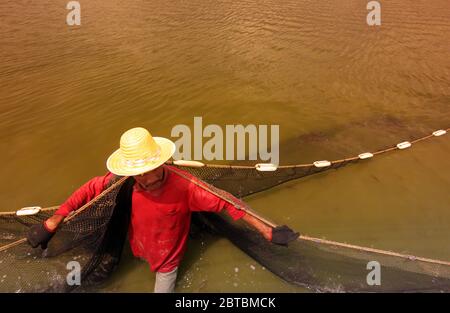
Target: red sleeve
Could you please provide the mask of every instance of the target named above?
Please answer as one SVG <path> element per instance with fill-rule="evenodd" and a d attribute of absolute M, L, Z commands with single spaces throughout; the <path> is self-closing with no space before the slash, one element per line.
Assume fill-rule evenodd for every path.
<path fill-rule="evenodd" d="M 242 218 L 245 214 L 245 212 L 236 208 L 231 204 L 208 191 L 194 184 L 191 184 L 190 189 L 189 207 L 191 211 L 200 211 L 215 212 L 219 212 L 223 209 L 226 209 L 229 215 L 235 220 Z"/>
<path fill-rule="evenodd" d="M 95 177 L 90 180 L 73 193 L 59 208 L 55 213 L 55 214 L 64 216 L 68 216 L 71 212 L 78 209 L 101 193 L 105 189 L 113 175 L 112 173 L 107 173 L 106 175 L 102 176 Z"/>

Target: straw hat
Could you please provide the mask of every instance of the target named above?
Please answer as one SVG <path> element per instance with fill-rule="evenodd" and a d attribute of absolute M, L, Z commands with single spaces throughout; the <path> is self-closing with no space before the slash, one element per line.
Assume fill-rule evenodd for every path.
<path fill-rule="evenodd" d="M 175 145 L 171 140 L 160 137 L 152 137 L 150 133 L 145 129 L 141 127 L 137 127 L 127 131 L 121 136 L 120 143 L 120 148 L 113 153 L 108 159 L 106 164 L 109 171 L 120 176 L 132 176 L 142 174 L 158 167 L 171 158 L 175 151 Z"/>

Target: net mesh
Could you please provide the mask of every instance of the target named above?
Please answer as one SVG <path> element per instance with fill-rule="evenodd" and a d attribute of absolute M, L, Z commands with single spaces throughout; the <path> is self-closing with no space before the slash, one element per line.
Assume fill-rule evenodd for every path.
<path fill-rule="evenodd" d="M 228 239 L 253 258 L 276 275 L 293 284 L 304 287 L 316 292 L 450 292 L 450 271 L 448 265 L 437 264 L 403 258 L 361 250 L 357 250 L 338 246 L 323 244 L 301 238 L 291 243 L 287 247 L 275 245 L 268 242 L 242 222 L 230 222 L 228 216 L 222 215 L 203 214 L 202 217 L 207 225 L 219 233 L 226 235 Z M 367 267 L 368 263 L 376 260 L 380 266 L 380 284 L 369 285 L 367 278 L 370 271 Z"/>
<path fill-rule="evenodd" d="M 291 283 L 319 292 L 450 292 L 450 263 L 446 262 L 409 256 L 391 252 L 350 245 L 303 236 L 291 243 L 288 247 L 276 245 L 269 242 L 242 221 L 233 221 L 225 214 L 212 214 L 202 213 L 199 218 L 207 225 L 221 235 L 225 236 L 247 254 L 278 276 Z M 276 226 L 253 210 L 243 201 L 235 197 L 229 193 L 194 177 L 186 174 L 178 169 L 172 168 L 174 172 L 252 215 L 257 218 L 271 225 Z M 379 265 L 381 281 L 372 283 L 368 276 L 371 268 L 367 267 L 370 262 L 375 262 Z"/>
<path fill-rule="evenodd" d="M 33 249 L 25 243 L 19 243 L 31 225 L 41 222 L 53 214 L 55 208 L 30 216 L 18 216 L 13 213 L 0 213 L 0 292 L 54 292 L 81 291 L 105 280 L 116 267 L 119 261 L 128 228 L 133 180 L 116 178 L 105 192 L 71 216 L 51 240 L 47 250 Z M 200 213 L 195 220 L 200 220 L 203 225 L 230 239 L 234 244 L 271 271 L 288 282 L 317 291 L 371 291 L 380 292 L 401 291 L 405 292 L 426 291 L 450 291 L 450 263 L 400 255 L 386 251 L 376 251 L 366 248 L 334 243 L 302 236 L 287 247 L 275 245 L 266 241 L 261 235 L 240 221 L 234 222 L 224 215 Z M 288 181 L 323 171 L 337 168 L 358 160 L 354 158 L 334 162 L 326 168 L 317 167 L 312 164 L 280 167 L 274 172 L 257 172 L 254 167 L 222 166 L 209 165 L 201 167 L 168 166 L 176 173 L 270 225 L 275 225 L 254 211 L 239 198 L 264 190 Z M 370 285 L 367 281 L 367 263 L 376 260 L 381 266 L 381 285 Z M 70 261 L 77 261 L 81 269 L 81 286 L 68 284 L 67 277 L 71 269 L 67 267 Z"/>
<path fill-rule="evenodd" d="M 239 198 L 263 191 L 291 180 L 300 178 L 328 170 L 332 170 L 337 169 L 351 163 L 356 163 L 359 159 L 351 159 L 335 162 L 331 162 L 331 165 L 327 167 L 317 167 L 312 164 L 285 166 L 280 166 L 274 171 L 259 171 L 251 166 L 234 166 L 206 165 L 200 167 L 176 166 L 185 170 L 213 186 L 224 190 Z"/>
<path fill-rule="evenodd" d="M 56 209 L 45 210 L 30 216 L 18 216 L 14 214 L 0 214 L 0 247 L 12 246 L 0 252 L 0 290 L 4 292 L 64 292 L 71 291 L 79 286 L 67 281 L 68 274 L 72 267 L 68 267 L 69 262 L 76 261 L 80 265 L 82 286 L 87 287 L 104 280 L 113 270 L 119 261 L 128 225 L 129 213 L 123 208 L 127 207 L 124 201 L 128 198 L 124 195 L 130 191 L 130 181 L 125 182 L 115 179 L 110 187 L 100 196 L 82 210 L 76 211 L 76 216 L 70 217 L 68 221 L 62 225 L 50 242 L 46 251 L 39 248 L 33 249 L 26 243 L 11 245 L 25 237 L 28 229 L 31 225 L 40 223 L 52 215 Z"/>

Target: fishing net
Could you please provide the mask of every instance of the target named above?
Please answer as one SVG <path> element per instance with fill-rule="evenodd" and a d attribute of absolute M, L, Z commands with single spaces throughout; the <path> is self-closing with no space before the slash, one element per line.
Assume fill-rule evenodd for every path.
<path fill-rule="evenodd" d="M 239 248 L 275 274 L 289 282 L 319 292 L 450 292 L 450 263 L 448 262 L 399 254 L 393 252 L 361 247 L 304 236 L 295 241 L 290 243 L 288 247 L 276 245 L 269 242 L 242 221 L 234 221 L 226 214 L 201 213 L 198 218 L 206 225 L 221 235 L 226 237 Z M 261 216 L 249 207 L 246 203 L 223 190 L 188 175 L 172 167 L 172 171 L 225 200 L 240 209 L 274 227 L 274 223 Z M 377 262 L 380 280 L 376 281 L 370 274 L 371 270 L 375 269 L 372 262 Z"/>
<path fill-rule="evenodd" d="M 263 191 L 286 182 L 292 180 L 311 175 L 331 169 L 337 169 L 348 164 L 357 162 L 357 159 L 352 159 L 336 162 L 329 162 L 332 164 L 327 167 L 317 167 L 312 164 L 285 166 L 278 166 L 275 171 L 260 171 L 251 166 L 239 166 L 205 165 L 198 167 L 180 166 L 195 176 L 216 187 L 225 190 L 230 193 L 239 198 L 247 196 L 251 194 Z"/>
<path fill-rule="evenodd" d="M 131 194 L 134 181 L 130 178 L 116 178 L 105 191 L 66 219 L 66 223 L 60 228 L 45 250 L 31 248 L 23 239 L 31 225 L 41 222 L 53 214 L 56 208 L 46 209 L 35 215 L 21 216 L 11 213 L 0 213 L 0 292 L 56 292 L 81 291 L 104 281 L 112 273 L 119 263 L 129 223 Z M 398 291 L 450 291 L 450 263 L 446 262 L 402 255 L 390 252 L 332 242 L 304 236 L 284 247 L 267 242 L 261 235 L 241 222 L 235 222 L 223 215 L 200 213 L 197 219 L 205 226 L 230 239 L 234 244 L 275 274 L 289 282 L 317 291 L 373 291 L 377 292 Z M 269 225 L 276 225 L 250 209 L 240 198 L 272 187 L 288 181 L 331 169 L 335 169 L 350 163 L 360 161 L 360 156 L 330 162 L 325 166 L 321 163 L 317 163 L 277 167 L 275 171 L 260 171 L 250 166 L 221 166 L 215 165 L 189 166 L 171 165 L 170 169 L 177 174 L 231 203 Z M 381 266 L 381 285 L 371 285 L 367 283 L 367 263 L 376 260 Z M 81 287 L 67 278 L 75 267 L 69 266 L 73 260 L 79 263 L 81 272 Z M 375 155 L 398 149 L 396 146 L 372 153 Z M 411 142 L 413 143 L 433 137 L 429 135 Z"/>
<path fill-rule="evenodd" d="M 271 165 L 269 164 L 258 164 L 254 166 L 214 165 L 210 165 L 199 162 L 180 162 L 180 167 L 216 187 L 224 190 L 232 194 L 237 197 L 244 197 L 248 195 L 266 190 L 291 180 L 297 179 L 324 171 L 335 170 L 352 163 L 363 162 L 367 162 L 368 159 L 400 149 L 405 149 L 423 141 L 442 136 L 447 133 L 450 129 L 448 128 L 435 131 L 433 133 L 407 141 L 375 151 L 361 153 L 357 155 L 341 159 L 331 161 L 323 160 L 311 163 L 291 165 L 274 166 L 269 170 L 263 165 Z M 177 166 L 177 162 L 169 162 L 167 163 Z"/>
<path fill-rule="evenodd" d="M 116 180 L 98 197 L 92 202 L 75 213 L 57 232 L 50 242 L 46 250 L 32 248 L 26 243 L 14 244 L 26 236 L 29 227 L 34 224 L 40 223 L 52 215 L 57 208 L 51 208 L 29 216 L 18 216 L 14 214 L 0 214 L 0 275 L 0 292 L 67 292 L 79 287 L 69 274 L 72 269 L 77 269 L 70 262 L 75 261 L 79 263 L 80 277 L 83 287 L 88 287 L 101 282 L 112 272 L 119 262 L 128 227 L 129 215 L 129 210 L 124 209 L 128 204 L 124 202 L 131 197 L 126 196 L 131 190 L 131 179 L 124 183 L 125 179 Z"/>
<path fill-rule="evenodd" d="M 370 252 L 364 249 L 346 247 L 323 242 L 319 239 L 311 238 L 302 236 L 287 247 L 275 245 L 268 242 L 242 222 L 233 222 L 225 215 L 202 214 L 203 221 L 218 233 L 225 236 L 234 244 L 266 268 L 283 279 L 291 283 L 308 289 L 315 292 L 450 292 L 450 264 L 443 264 L 418 260 L 413 257 L 391 255 L 383 253 Z M 380 269 L 380 278 L 379 285 L 373 282 L 370 273 L 373 269 L 367 265 L 373 261 L 378 262 Z"/>

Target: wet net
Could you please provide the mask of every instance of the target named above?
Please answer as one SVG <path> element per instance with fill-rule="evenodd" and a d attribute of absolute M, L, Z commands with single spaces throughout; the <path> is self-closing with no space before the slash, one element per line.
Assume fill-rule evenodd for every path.
<path fill-rule="evenodd" d="M 289 181 L 311 175 L 328 170 L 337 169 L 351 163 L 355 163 L 359 160 L 345 160 L 345 161 L 334 163 L 327 167 L 317 167 L 312 164 L 287 166 L 280 166 L 274 171 L 259 171 L 251 166 L 234 166 L 212 165 L 205 164 L 201 167 L 187 166 L 177 166 L 189 172 L 193 175 L 216 187 L 227 191 L 235 196 L 241 198 L 259 192 L 266 190 Z"/>
<path fill-rule="evenodd" d="M 69 216 L 50 242 L 47 250 L 32 249 L 25 241 L 27 230 L 33 224 L 40 223 L 53 214 L 57 207 L 45 209 L 35 215 L 19 216 L 14 212 L 0 214 L 0 292 L 57 292 L 82 291 L 103 282 L 112 273 L 119 263 L 129 224 L 132 188 L 134 181 L 130 178 L 115 178 L 109 187 L 97 197 Z M 450 292 L 450 263 L 339 243 L 303 236 L 286 247 L 269 243 L 258 233 L 241 222 L 234 222 L 224 215 L 200 213 L 198 219 L 202 225 L 230 239 L 234 244 L 275 274 L 288 282 L 317 291 L 333 292 L 350 291 L 386 292 L 391 291 L 414 292 L 419 291 Z M 267 189 L 293 179 L 340 167 L 364 159 L 359 156 L 336 161 L 277 167 L 274 171 L 261 171 L 249 166 L 228 166 L 206 165 L 185 166 L 170 163 L 169 169 L 250 214 L 269 225 L 277 226 L 254 211 L 239 198 Z M 368 263 L 373 261 L 380 265 L 381 282 L 370 283 Z M 77 268 L 77 263 L 81 272 L 79 284 L 70 273 Z M 371 156 L 401 148 L 396 146 L 375 152 Z M 411 142 L 415 143 L 436 135 L 430 135 Z"/>
<path fill-rule="evenodd" d="M 318 292 L 450 292 L 450 262 L 429 259 L 401 254 L 393 252 L 357 246 L 304 236 L 286 246 L 275 245 L 269 242 L 242 221 L 233 221 L 225 214 L 214 214 L 202 213 L 198 217 L 203 223 L 221 235 L 226 237 L 238 247 L 254 259 L 278 276 L 291 283 Z M 273 227 L 278 225 L 263 217 L 253 210 L 243 201 L 220 189 L 194 177 L 186 175 L 184 171 L 175 168 L 171 168 L 173 172 L 227 201 L 242 210 Z M 379 272 L 372 272 L 373 276 L 368 273 L 374 270 Z M 377 274 L 380 280 L 376 280 Z"/>
<path fill-rule="evenodd" d="M 23 239 L 31 225 L 43 222 L 53 214 L 57 207 L 45 209 L 35 215 L 23 216 L 18 216 L 14 213 L 0 213 L 0 292 L 69 292 L 79 287 L 76 275 L 69 275 L 72 270 L 80 270 L 79 281 L 84 288 L 90 287 L 105 280 L 119 263 L 122 250 L 128 229 L 129 215 L 127 200 L 127 196 L 131 191 L 132 179 L 115 179 L 109 187 L 93 201 L 81 208 L 71 216 L 67 220 L 57 232 L 50 242 L 46 251 L 40 248 L 32 249 Z"/>
<path fill-rule="evenodd" d="M 273 166 L 270 164 L 257 164 L 253 166 L 217 165 L 210 165 L 199 162 L 182 161 L 168 162 L 168 164 L 177 165 L 197 177 L 214 186 L 222 189 L 232 194 L 237 197 L 243 197 L 266 190 L 289 181 L 329 170 L 336 170 L 349 164 L 360 162 L 366 162 L 374 157 L 394 151 L 410 148 L 420 142 L 445 135 L 450 129 L 448 128 L 435 131 L 430 134 L 394 145 L 380 150 L 360 153 L 360 154 L 342 159 L 330 161 L 326 160 L 321 160 L 310 163 L 278 166 Z"/>
<path fill-rule="evenodd" d="M 308 289 L 315 292 L 450 292 L 450 264 L 441 263 L 419 260 L 415 257 L 392 255 L 388 252 L 372 252 L 362 247 L 353 247 L 343 246 L 338 243 L 323 242 L 319 239 L 302 236 L 287 247 L 272 244 L 263 239 L 261 235 L 257 233 L 242 222 L 233 222 L 225 215 L 202 214 L 203 221 L 220 234 L 225 236 L 233 243 L 250 256 L 276 275 L 291 283 Z M 379 276 L 380 280 L 376 281 L 376 276 L 371 276 L 371 272 Z M 377 265 L 380 271 L 375 273 L 372 270 L 377 270 Z"/>

